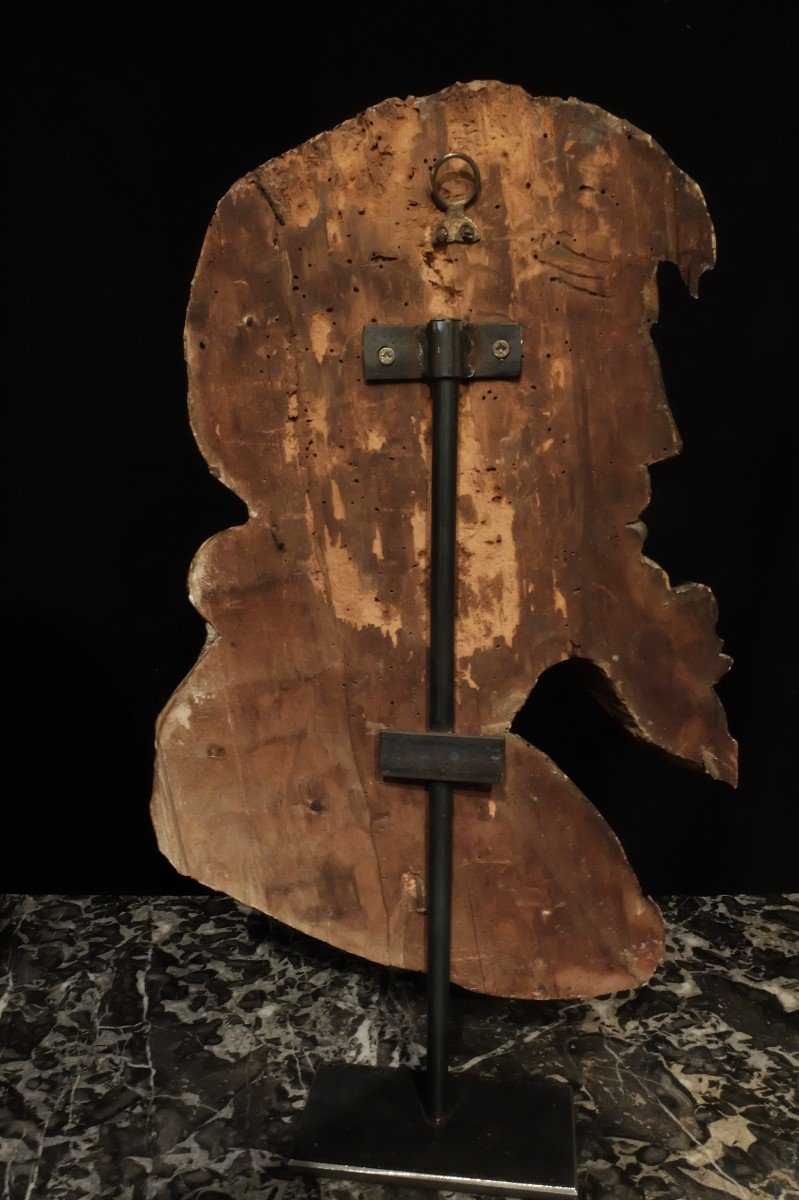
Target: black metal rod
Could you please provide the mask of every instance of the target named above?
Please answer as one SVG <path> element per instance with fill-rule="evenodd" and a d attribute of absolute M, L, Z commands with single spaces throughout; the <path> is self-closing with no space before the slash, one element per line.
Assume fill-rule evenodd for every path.
<path fill-rule="evenodd" d="M 461 325 L 459 321 L 432 321 L 428 327 L 432 401 L 432 485 L 430 695 L 429 728 L 434 731 L 452 731 L 454 721 L 454 652 L 458 415 L 459 383 L 457 377 L 434 377 L 459 371 Z M 453 788 L 450 782 L 432 781 L 428 784 L 429 806 L 428 831 L 427 997 L 428 1016 L 426 1073 L 428 1118 L 437 1124 L 446 1119 L 447 1099 L 451 934 Z"/>
<path fill-rule="evenodd" d="M 459 382 L 453 379 L 434 380 L 431 385 L 433 406 L 432 477 L 430 692 L 429 728 L 434 731 L 452 731 L 454 719 L 454 639 L 457 473 L 458 407 Z"/>

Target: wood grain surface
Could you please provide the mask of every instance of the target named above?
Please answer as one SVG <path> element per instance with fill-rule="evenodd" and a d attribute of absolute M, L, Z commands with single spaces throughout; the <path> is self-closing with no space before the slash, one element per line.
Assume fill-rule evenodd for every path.
<path fill-rule="evenodd" d="M 365 323 L 416 323 L 439 317 L 521 322 L 525 339 L 522 378 L 463 386 L 460 406 L 456 730 L 507 735 L 504 784 L 456 792 L 452 975 L 457 983 L 486 993 L 531 998 L 590 996 L 635 986 L 650 976 L 664 952 L 659 910 L 643 897 L 616 837 L 586 798 L 543 753 L 507 730 L 544 669 L 571 656 L 591 660 L 606 681 L 605 700 L 635 735 L 723 780 L 736 781 L 736 750 L 713 686 L 729 665 L 715 633 L 715 598 L 699 583 L 672 588 L 664 572 L 642 554 L 650 465 L 680 450 L 649 329 L 657 316 L 656 266 L 671 260 L 695 296 L 700 274 L 714 262 L 714 234 L 700 190 L 646 133 L 584 102 L 534 97 L 502 83 L 478 81 L 420 99 L 391 99 L 248 174 L 224 196 L 209 228 L 192 289 L 186 329 L 191 426 L 212 472 L 248 504 L 249 520 L 206 541 L 190 569 L 190 599 L 209 624 L 203 655 L 159 717 L 153 817 L 161 849 L 179 870 L 338 947 L 395 966 L 424 969 L 426 793 L 422 785 L 380 780 L 375 767 L 378 730 L 425 728 L 431 400 L 423 382 L 378 386 L 364 383 L 360 336 Z M 483 193 L 468 213 L 481 230 L 477 244 L 434 245 L 431 234 L 441 218 L 430 197 L 429 168 L 447 150 L 467 150 L 482 169 Z"/>

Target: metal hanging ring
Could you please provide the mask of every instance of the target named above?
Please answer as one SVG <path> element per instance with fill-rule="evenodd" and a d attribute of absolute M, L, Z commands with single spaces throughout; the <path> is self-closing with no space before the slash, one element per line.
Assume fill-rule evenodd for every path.
<path fill-rule="evenodd" d="M 439 158 L 431 169 L 431 187 L 432 197 L 437 207 L 443 211 L 447 211 L 451 207 L 456 204 L 465 209 L 471 205 L 477 198 L 481 189 L 481 176 L 478 166 L 471 156 L 463 152 L 450 152 Z M 450 160 L 461 160 L 466 163 L 472 174 L 472 189 L 466 198 L 461 200 L 447 200 L 442 194 L 438 186 L 438 175 L 441 167 Z"/>

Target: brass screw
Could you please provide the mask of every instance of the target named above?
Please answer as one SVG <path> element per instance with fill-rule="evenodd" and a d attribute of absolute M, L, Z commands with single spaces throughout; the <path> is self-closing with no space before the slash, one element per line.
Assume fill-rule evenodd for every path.
<path fill-rule="evenodd" d="M 461 226 L 459 232 L 461 239 L 465 242 L 470 243 L 477 240 L 477 232 L 476 228 L 472 222 L 464 222 Z"/>
<path fill-rule="evenodd" d="M 381 365 L 388 366 L 394 364 L 396 357 L 396 353 L 393 347 L 389 346 L 384 346 L 379 349 L 377 357 Z"/>
<path fill-rule="evenodd" d="M 502 360 L 508 357 L 510 350 L 510 345 L 505 339 L 499 339 L 492 344 L 492 352 L 496 358 Z"/>

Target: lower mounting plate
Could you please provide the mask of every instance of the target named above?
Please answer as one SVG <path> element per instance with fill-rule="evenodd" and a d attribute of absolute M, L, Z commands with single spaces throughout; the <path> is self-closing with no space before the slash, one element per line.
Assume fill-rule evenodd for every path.
<path fill-rule="evenodd" d="M 443 1125 L 429 1123 L 421 1102 L 422 1075 L 411 1070 L 358 1066 L 324 1065 L 317 1071 L 296 1137 L 288 1169 L 299 1173 L 377 1183 L 512 1196 L 554 1198 L 577 1197 L 572 1093 L 567 1085 L 539 1080 L 502 1081 L 457 1074 L 450 1076 L 451 1113 Z"/>

